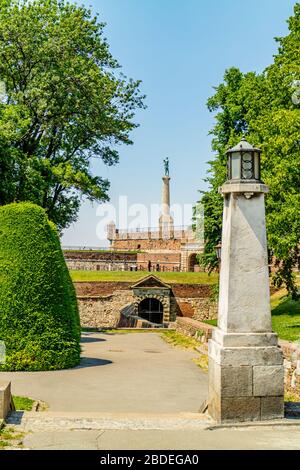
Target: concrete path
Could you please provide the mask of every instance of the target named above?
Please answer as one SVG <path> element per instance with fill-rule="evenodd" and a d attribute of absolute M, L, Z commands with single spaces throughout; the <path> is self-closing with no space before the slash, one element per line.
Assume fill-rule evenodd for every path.
<path fill-rule="evenodd" d="M 60 371 L 26 373 L 22 372 L 8 373 L 0 373 L 0 379 L 11 380 L 13 394 L 27 396 L 44 401 L 48 404 L 51 411 L 77 412 L 109 412 L 116 413 L 120 412 L 129 413 L 133 412 L 156 413 L 197 412 L 207 396 L 207 374 L 203 373 L 200 368 L 195 365 L 192 359 L 197 353 L 172 347 L 166 343 L 155 333 L 102 334 L 96 333 L 83 333 L 82 338 L 82 344 L 83 348 L 81 366 L 73 369 Z"/>
<path fill-rule="evenodd" d="M 198 413 L 186 413 L 168 414 L 164 413 L 150 414 L 129 413 L 125 414 L 102 413 L 30 412 L 16 412 L 11 414 L 7 421 L 9 426 L 13 425 L 17 433 L 21 431 L 24 435 L 23 444 L 26 449 L 41 450 L 51 449 L 60 450 L 162 450 L 243 449 L 247 450 L 258 449 L 284 449 L 288 450 L 300 449 L 300 419 L 286 419 L 270 422 L 218 426 L 206 415 Z"/>
<path fill-rule="evenodd" d="M 147 430 L 141 431 L 128 430 L 124 431 L 117 430 L 95 431 L 44 432 L 28 435 L 24 441 L 25 447 L 34 450 L 137 450 L 235 450 L 300 450 L 300 431 L 299 427 L 295 429 L 274 429 L 270 428 L 243 430 L 217 430 L 213 431 L 201 430 L 151 431 Z"/>
<path fill-rule="evenodd" d="M 210 428 L 201 420 L 194 427 L 191 422 L 185 426 L 180 424 L 181 418 L 177 422 L 183 428 L 176 428 L 174 420 L 172 429 L 113 429 L 42 431 L 36 431 L 28 433 L 23 442 L 25 448 L 36 450 L 108 450 L 215 450 L 240 450 L 261 450 L 265 449 L 274 450 L 291 450 L 300 449 L 300 425 L 283 426 L 273 425 L 261 426 L 253 426 L 237 428 Z M 166 426 L 171 428 L 170 423 Z"/>

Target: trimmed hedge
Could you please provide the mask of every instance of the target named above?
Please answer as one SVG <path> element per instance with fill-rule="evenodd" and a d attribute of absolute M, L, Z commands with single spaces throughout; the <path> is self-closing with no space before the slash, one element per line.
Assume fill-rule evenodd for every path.
<path fill-rule="evenodd" d="M 72 367 L 78 364 L 80 360 L 80 322 L 75 291 L 62 252 L 56 228 L 48 219 L 44 210 L 38 206 L 30 203 L 15 203 L 0 207 L 0 340 L 5 341 L 6 349 L 6 364 L 0 366 L 0 370 L 21 371 L 53 370 Z"/>

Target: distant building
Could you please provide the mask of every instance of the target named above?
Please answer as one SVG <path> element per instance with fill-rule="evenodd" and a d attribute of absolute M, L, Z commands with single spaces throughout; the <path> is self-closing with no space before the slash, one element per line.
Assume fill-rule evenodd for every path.
<path fill-rule="evenodd" d="M 162 211 L 158 223 L 158 227 L 154 229 L 150 228 L 131 230 L 119 230 L 113 222 L 107 226 L 107 237 L 110 242 L 112 251 L 117 252 L 136 251 L 136 269 L 147 271 L 173 271 L 184 272 L 198 270 L 197 255 L 203 251 L 203 243 L 197 240 L 195 233 L 191 227 L 174 227 L 173 219 L 170 213 L 170 177 L 166 175 L 161 179 L 163 180 L 162 193 Z"/>

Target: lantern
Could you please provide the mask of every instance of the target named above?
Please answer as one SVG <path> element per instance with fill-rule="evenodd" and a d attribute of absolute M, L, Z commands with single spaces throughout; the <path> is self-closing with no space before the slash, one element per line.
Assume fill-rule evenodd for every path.
<path fill-rule="evenodd" d="M 247 138 L 243 137 L 240 143 L 226 152 L 228 157 L 227 166 L 228 164 L 228 183 L 239 183 L 260 182 L 260 160 L 261 150 L 252 146 L 246 139 Z"/>

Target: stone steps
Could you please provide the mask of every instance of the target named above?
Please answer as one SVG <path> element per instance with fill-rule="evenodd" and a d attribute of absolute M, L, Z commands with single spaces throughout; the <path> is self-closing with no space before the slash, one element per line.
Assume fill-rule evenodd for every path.
<path fill-rule="evenodd" d="M 15 426 L 18 431 L 27 432 L 35 432 L 85 430 L 177 430 L 213 430 L 225 428 L 270 427 L 283 427 L 300 426 L 300 408 L 299 404 L 288 404 L 286 418 L 282 419 L 269 421 L 217 424 L 206 414 L 202 413 L 177 413 L 173 414 L 167 413 L 158 414 L 126 413 L 62 412 L 47 411 L 45 412 L 12 412 L 6 420 L 6 424 Z"/>
<path fill-rule="evenodd" d="M 110 413 L 104 413 L 52 412 L 49 411 L 45 412 L 11 412 L 6 421 L 7 424 L 16 426 L 21 431 L 35 431 L 58 430 L 112 430 L 116 429 L 127 430 L 137 430 L 148 429 L 165 430 L 188 429 L 203 429 L 212 424 L 210 418 L 203 414 L 195 413 L 162 414 L 118 413 L 114 414 Z"/>

